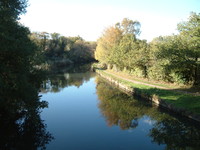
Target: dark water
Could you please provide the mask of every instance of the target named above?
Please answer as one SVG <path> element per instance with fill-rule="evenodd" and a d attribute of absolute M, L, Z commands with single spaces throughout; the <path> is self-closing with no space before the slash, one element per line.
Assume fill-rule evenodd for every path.
<path fill-rule="evenodd" d="M 41 118 L 46 126 L 45 130 L 55 138 L 46 145 L 47 150 L 165 150 L 200 150 L 200 128 L 192 122 L 187 120 L 178 118 L 161 111 L 147 103 L 140 100 L 137 100 L 112 87 L 98 76 L 91 72 L 81 73 L 70 73 L 60 72 L 53 75 L 44 83 L 41 90 L 42 100 L 45 100 L 49 103 L 48 108 L 44 108 L 40 115 Z"/>

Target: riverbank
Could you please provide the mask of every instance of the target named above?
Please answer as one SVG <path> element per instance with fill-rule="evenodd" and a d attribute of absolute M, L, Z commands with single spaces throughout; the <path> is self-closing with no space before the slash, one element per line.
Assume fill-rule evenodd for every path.
<path fill-rule="evenodd" d="M 96 70 L 97 73 L 101 76 L 117 86 L 118 87 L 126 92 L 130 93 L 135 96 L 139 96 L 143 98 L 151 101 L 160 107 L 162 107 L 169 110 L 197 121 L 200 122 L 200 96 L 197 94 L 178 90 L 175 88 L 169 87 L 165 87 L 155 84 L 151 84 L 135 80 L 131 80 L 118 75 L 113 72 L 111 72 L 103 70 Z"/>

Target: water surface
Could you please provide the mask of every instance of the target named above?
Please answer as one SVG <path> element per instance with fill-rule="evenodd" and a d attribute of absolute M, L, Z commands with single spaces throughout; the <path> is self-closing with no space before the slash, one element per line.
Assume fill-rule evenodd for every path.
<path fill-rule="evenodd" d="M 48 108 L 43 109 L 41 116 L 47 126 L 47 130 L 51 133 L 54 138 L 47 146 L 47 150 L 128 150 L 136 149 L 141 150 L 159 150 L 186 149 L 195 150 L 200 149 L 200 129 L 190 121 L 178 118 L 161 111 L 158 109 L 143 101 L 134 98 L 114 88 L 95 74 L 90 72 L 84 73 L 65 73 L 55 74 L 48 79 L 43 85 L 42 92 L 42 99 L 47 101 L 50 104 Z"/>

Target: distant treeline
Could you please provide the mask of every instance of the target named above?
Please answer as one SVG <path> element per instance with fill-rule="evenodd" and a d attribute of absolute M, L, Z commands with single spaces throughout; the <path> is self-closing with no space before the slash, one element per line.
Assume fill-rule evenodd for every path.
<path fill-rule="evenodd" d="M 191 14 L 188 21 L 179 23 L 177 27 L 179 32 L 177 35 L 165 36 L 161 36 L 154 39 L 149 43 L 145 40 L 138 39 L 138 35 L 140 34 L 140 23 L 137 21 L 133 21 L 126 18 L 120 23 L 118 23 L 114 26 L 108 27 L 100 38 L 97 43 L 97 48 L 95 52 L 95 58 L 107 67 L 114 70 L 119 71 L 125 71 L 136 76 L 141 77 L 169 82 L 182 84 L 186 84 L 199 85 L 200 83 L 200 14 L 192 13 Z"/>
<path fill-rule="evenodd" d="M 58 33 L 37 32 L 36 32 L 32 32 L 30 36 L 31 40 L 35 42 L 38 47 L 40 48 L 41 52 L 45 59 L 45 60 L 48 64 L 65 65 L 81 63 L 86 63 L 94 61 L 94 52 L 96 48 L 96 42 L 87 42 L 80 37 L 79 36 L 75 37 L 68 37 L 62 36 Z"/>

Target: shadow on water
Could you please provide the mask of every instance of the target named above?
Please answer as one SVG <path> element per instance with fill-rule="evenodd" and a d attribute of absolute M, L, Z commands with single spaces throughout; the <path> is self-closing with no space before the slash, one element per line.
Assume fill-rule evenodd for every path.
<path fill-rule="evenodd" d="M 73 86 L 79 87 L 85 82 L 89 81 L 91 77 L 94 77 L 96 73 L 92 72 L 91 71 L 91 64 L 84 64 L 86 65 L 71 66 L 68 68 L 55 68 L 49 72 L 48 79 L 44 81 L 41 88 L 41 92 L 43 93 L 52 92 L 56 93 L 60 91 L 64 88 L 66 87 Z"/>
<path fill-rule="evenodd" d="M 96 86 L 99 102 L 98 106 L 108 125 L 109 126 L 113 126 L 117 125 L 123 130 L 133 129 L 133 130 L 139 126 L 140 122 L 139 120 L 144 117 L 148 117 L 149 118 L 148 122 L 152 125 L 152 128 L 148 131 L 148 135 L 151 139 L 152 142 L 159 144 L 164 144 L 166 150 L 196 150 L 200 148 L 200 127 L 186 120 L 180 118 L 174 117 L 165 112 L 161 112 L 157 109 L 153 107 L 148 103 L 141 100 L 136 100 L 132 97 L 110 86 L 101 78 L 97 76 L 96 80 L 97 86 Z"/>
<path fill-rule="evenodd" d="M 65 72 L 70 73 L 83 73 L 87 72 L 91 70 L 91 67 L 92 63 L 87 63 L 89 64 L 76 64 L 78 65 L 74 64 L 70 65 L 66 67 L 65 66 L 63 67 L 59 67 L 53 66 L 55 67 L 50 68 L 49 73 L 51 75 L 62 73 L 67 73 Z"/>
<path fill-rule="evenodd" d="M 43 120 L 41 120 L 40 113 L 43 108 L 48 107 L 48 103 L 40 100 L 39 91 L 40 81 L 37 81 L 36 75 L 30 74 L 31 78 L 36 80 L 31 80 L 31 81 L 27 79 L 27 75 L 16 73 L 8 74 L 6 71 L 6 78 L 1 77 L 2 80 L 0 86 L 0 150 L 30 150 L 45 149 L 47 144 L 53 139 L 53 136 L 47 131 L 47 127 Z M 40 77 L 38 73 L 37 77 Z"/>
<path fill-rule="evenodd" d="M 95 76 L 95 73 L 89 72 L 91 64 L 80 66 L 73 66 L 66 68 L 55 68 L 48 73 L 44 80 L 42 73 L 30 74 L 30 81 L 27 76 L 20 73 L 15 73 L 9 74 L 10 78 L 6 78 L 1 82 L 0 87 L 0 149 L 5 150 L 29 150 L 46 149 L 46 145 L 50 143 L 54 138 L 52 134 L 47 131 L 47 126 L 41 118 L 41 112 L 43 109 L 48 107 L 48 103 L 45 101 L 41 101 L 41 97 L 39 96 L 39 92 L 43 93 L 48 92 L 58 92 L 64 88 L 68 86 L 73 86 L 80 87 L 83 83 L 88 81 L 91 77 Z M 80 72 L 87 72 L 83 74 Z"/>

